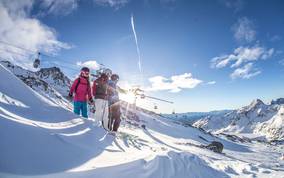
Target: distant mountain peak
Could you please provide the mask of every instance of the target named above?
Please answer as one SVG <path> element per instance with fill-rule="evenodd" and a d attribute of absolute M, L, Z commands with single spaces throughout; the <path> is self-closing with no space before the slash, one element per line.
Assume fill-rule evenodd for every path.
<path fill-rule="evenodd" d="M 264 105 L 265 105 L 263 101 L 259 99 L 256 99 L 252 101 L 249 106 L 250 108 L 259 106 Z"/>
<path fill-rule="evenodd" d="M 47 68 L 42 68 L 38 71 L 40 72 L 49 71 L 61 72 L 60 68 L 56 67 L 51 67 Z"/>
<path fill-rule="evenodd" d="M 271 101 L 271 105 L 277 105 L 275 104 L 279 105 L 284 104 L 284 98 L 279 98 L 275 100 L 273 100 Z"/>
<path fill-rule="evenodd" d="M 52 67 L 48 68 L 42 68 L 38 71 L 35 73 L 42 76 L 48 76 L 52 75 L 55 76 L 55 75 L 64 77 L 65 76 L 61 70 L 59 69 L 61 68 L 55 67 Z"/>

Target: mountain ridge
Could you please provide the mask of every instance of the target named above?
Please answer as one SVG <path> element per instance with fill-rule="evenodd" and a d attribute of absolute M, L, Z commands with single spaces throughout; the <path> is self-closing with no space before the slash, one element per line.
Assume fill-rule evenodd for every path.
<path fill-rule="evenodd" d="M 265 104 L 262 100 L 258 99 L 254 100 L 248 105 L 241 108 L 228 113 L 214 116 L 208 116 L 200 119 L 193 123 L 193 126 L 198 127 L 211 132 L 222 133 L 220 132 L 237 133 L 255 134 L 266 137 L 269 140 L 284 140 L 284 122 L 283 111 L 284 105 L 281 98 L 278 99 L 274 100 L 269 104 Z"/>

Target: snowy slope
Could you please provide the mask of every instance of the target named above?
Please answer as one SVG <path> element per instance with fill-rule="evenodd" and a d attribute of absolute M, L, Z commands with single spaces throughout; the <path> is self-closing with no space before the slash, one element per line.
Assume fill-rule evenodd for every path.
<path fill-rule="evenodd" d="M 202 128 L 208 131 L 212 131 L 220 133 L 220 132 L 237 133 L 250 133 L 255 134 L 259 136 L 263 136 L 270 140 L 284 140 L 283 114 L 283 110 L 284 104 L 281 98 L 270 103 L 272 104 L 264 104 L 260 99 L 255 100 L 249 105 L 242 108 L 223 115 L 208 116 L 197 121 L 192 125 L 196 127 Z"/>
<path fill-rule="evenodd" d="M 265 145 L 258 143 L 237 143 L 210 135 L 195 128 L 183 126 L 149 113 L 132 111 L 131 107 L 123 112 L 126 119 L 122 123 L 120 130 L 116 137 L 106 134 L 105 130 L 95 124 L 91 119 L 85 120 L 64 109 L 45 96 L 38 94 L 1 65 L 0 66 L 0 80 L 6 79 L 0 85 L 0 140 L 1 144 L 0 151 L 0 177 L 64 177 L 89 178 L 97 177 L 108 178 L 112 177 L 135 178 L 172 178 L 227 177 L 283 177 L 284 171 L 284 162 L 279 159 L 280 153 L 284 151 L 282 147 Z M 213 140 L 222 142 L 225 147 L 224 154 L 219 154 L 192 145 L 205 144 Z M 146 129 L 141 128 L 144 124 Z"/>
<path fill-rule="evenodd" d="M 284 139 L 284 105 L 280 105 L 282 106 L 278 106 L 277 110 L 278 110 L 276 114 L 272 116 L 269 120 L 257 125 L 255 130 L 253 131 L 257 133 L 262 134 L 269 138 L 269 139 L 276 140 Z"/>
<path fill-rule="evenodd" d="M 71 83 L 71 81 L 68 77 L 63 74 L 59 68 L 55 67 L 47 68 L 43 68 L 36 72 L 31 71 L 24 69 L 21 67 L 13 64 L 8 61 L 0 61 L 0 63 L 4 66 L 20 79 L 34 90 L 36 91 L 47 98 L 53 102 L 62 106 L 66 108 L 71 108 L 69 100 L 68 102 L 65 97 L 68 95 Z"/>

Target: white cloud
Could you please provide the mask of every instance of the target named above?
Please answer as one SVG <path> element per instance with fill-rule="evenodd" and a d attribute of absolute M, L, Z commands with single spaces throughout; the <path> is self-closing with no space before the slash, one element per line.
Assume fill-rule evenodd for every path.
<path fill-rule="evenodd" d="M 33 51 L 39 51 L 48 53 L 52 54 L 56 54 L 60 49 L 65 48 L 71 48 L 68 44 L 61 42 L 57 40 L 57 35 L 55 30 L 43 24 L 37 19 L 30 17 L 30 12 L 33 6 L 34 1 L 30 0 L 17 1 L 15 0 L 4 0 L 0 2 L 0 37 L 1 41 L 4 41 L 21 47 Z M 32 68 L 32 64 L 34 53 L 7 45 L 7 44 L 0 43 L 0 47 L 1 51 L 0 55 L 1 59 L 6 59 L 12 62 L 20 65 L 26 68 Z"/>
<path fill-rule="evenodd" d="M 212 85 L 216 84 L 216 81 L 211 81 L 206 83 L 208 84 L 206 85 Z"/>
<path fill-rule="evenodd" d="M 240 68 L 238 68 L 230 75 L 232 79 L 240 78 L 247 79 L 248 79 L 255 76 L 259 75 L 261 72 L 260 70 L 253 68 L 253 63 L 249 63 L 244 66 Z"/>
<path fill-rule="evenodd" d="M 99 5 L 105 6 L 109 6 L 117 10 L 118 9 L 124 6 L 131 1 L 129 0 L 93 0 L 94 2 L 95 3 Z"/>
<path fill-rule="evenodd" d="M 170 92 L 179 92 L 183 89 L 187 89 L 194 88 L 203 82 L 204 81 L 198 80 L 200 79 L 193 78 L 191 73 L 183 73 L 185 74 L 177 75 L 173 76 L 169 78 L 166 78 L 162 76 L 156 76 L 148 79 L 151 83 L 151 87 L 145 90 L 151 91 L 170 90 Z"/>
<path fill-rule="evenodd" d="M 89 60 L 91 61 L 79 62 L 75 63 L 79 66 L 83 67 L 87 67 L 93 70 L 97 70 L 100 68 L 100 64 L 96 62 L 98 61 L 93 60 Z"/>
<path fill-rule="evenodd" d="M 231 67 L 238 67 L 244 63 L 255 61 L 262 59 L 266 59 L 270 58 L 273 54 L 274 53 L 274 49 L 273 48 L 269 49 L 264 48 L 264 47 L 255 46 L 253 47 L 240 47 L 234 50 L 235 51 L 231 54 L 218 56 L 213 58 L 211 61 L 211 67 L 214 68 L 223 68 L 229 65 L 230 64 L 232 64 Z"/>
<path fill-rule="evenodd" d="M 222 3 L 227 7 L 235 10 L 235 12 L 242 10 L 244 6 L 244 4 L 243 0 L 220 0 L 221 4 Z"/>
<path fill-rule="evenodd" d="M 26 12 L 30 12 L 32 8 L 33 4 L 33 0 L 24 0 L 20 1 L 12 0 L 1 0 L 0 2 L 0 6 L 5 7 L 7 12 L 13 15 L 14 14 L 20 16 L 25 16 L 26 14 Z"/>
<path fill-rule="evenodd" d="M 247 18 L 245 17 L 239 18 L 237 23 L 233 25 L 232 30 L 233 30 L 235 39 L 240 42 L 251 42 L 255 40 L 256 36 L 256 32 L 254 28 L 255 28 L 253 22 Z"/>
<path fill-rule="evenodd" d="M 231 73 L 230 77 L 233 79 L 240 78 L 244 79 L 248 79 L 260 74 L 261 72 L 260 70 L 253 67 L 254 63 L 259 60 L 264 60 L 270 58 L 275 52 L 274 48 L 267 49 L 256 44 L 255 46 L 249 47 L 250 46 L 245 47 L 241 46 L 237 48 L 230 54 L 225 54 L 215 57 L 211 59 L 211 68 L 224 68 L 228 66 L 232 68 L 237 68 Z M 244 42 L 248 43 L 252 42 L 256 40 L 256 35 L 255 26 L 253 22 L 245 17 L 241 17 L 243 18 L 239 18 L 237 23 L 233 25 L 232 29 L 234 33 L 234 38 L 239 42 Z M 232 1 L 227 1 L 227 6 L 230 6 Z M 236 2 L 238 1 L 233 1 Z"/>
<path fill-rule="evenodd" d="M 73 10 L 77 9 L 79 0 L 42 0 L 41 4 L 40 5 L 44 10 L 41 15 L 47 14 L 62 15 L 66 15 L 70 14 Z"/>

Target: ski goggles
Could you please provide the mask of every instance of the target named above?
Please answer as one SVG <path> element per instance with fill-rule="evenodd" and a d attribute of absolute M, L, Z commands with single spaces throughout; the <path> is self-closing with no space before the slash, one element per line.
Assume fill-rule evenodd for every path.
<path fill-rule="evenodd" d="M 87 71 L 81 71 L 81 75 L 82 74 L 86 76 L 90 75 L 89 74 L 89 72 Z"/>

